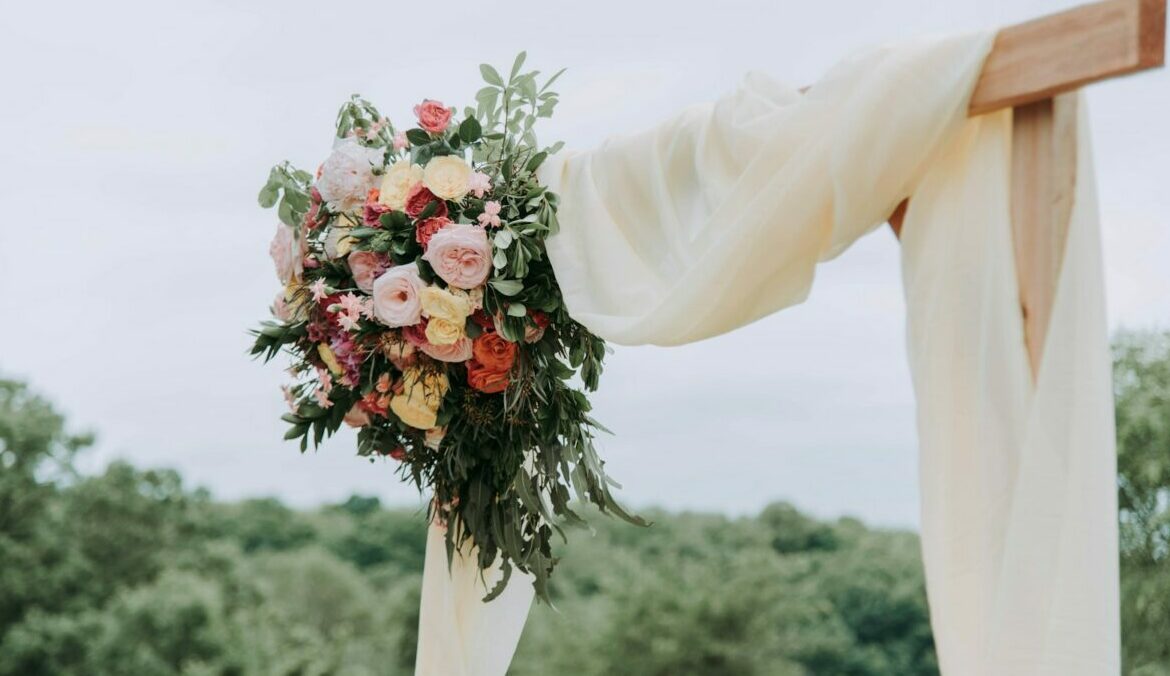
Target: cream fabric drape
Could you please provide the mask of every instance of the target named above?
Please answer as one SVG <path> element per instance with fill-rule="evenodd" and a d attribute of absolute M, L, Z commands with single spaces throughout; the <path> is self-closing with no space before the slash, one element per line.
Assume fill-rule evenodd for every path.
<path fill-rule="evenodd" d="M 541 180 L 562 197 L 560 234 L 549 240 L 549 251 L 570 312 L 597 334 L 616 343 L 672 345 L 702 340 L 737 328 L 806 298 L 818 262 L 833 257 L 883 222 L 901 198 L 913 196 L 903 229 L 903 262 L 908 311 L 908 347 L 918 402 L 922 497 L 922 543 L 936 644 L 945 675 L 1117 674 L 1119 647 L 1116 511 L 1111 393 L 1092 169 L 1083 135 L 1076 205 L 1042 368 L 1034 386 L 1029 373 L 1017 298 L 1009 216 L 1010 112 L 968 120 L 965 107 L 993 34 L 927 39 L 866 52 L 841 64 L 804 94 L 753 74 L 738 91 L 710 105 L 695 107 L 639 134 L 612 139 L 596 150 L 554 156 L 542 168 Z M 477 649 L 488 650 L 494 670 L 420 670 L 419 674 L 502 674 L 520 631 L 528 599 L 472 613 L 492 613 L 493 620 L 471 625 L 464 619 L 483 594 L 447 577 L 441 540 L 428 554 L 419 651 L 464 651 L 451 658 L 456 666 L 478 662 Z M 459 640 L 439 636 L 457 625 Z"/>
<path fill-rule="evenodd" d="M 530 579 L 516 570 L 502 594 L 489 603 L 481 601 L 500 578 L 498 569 L 487 571 L 481 580 L 475 557 L 457 551 L 448 568 L 444 528 L 433 523 L 429 526 L 420 604 L 419 631 L 415 672 L 417 676 L 503 676 L 507 670 L 520 637 L 534 594 Z"/>

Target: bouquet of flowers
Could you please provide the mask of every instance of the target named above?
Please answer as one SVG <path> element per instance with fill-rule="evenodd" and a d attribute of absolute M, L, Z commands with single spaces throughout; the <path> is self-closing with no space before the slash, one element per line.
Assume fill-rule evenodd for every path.
<path fill-rule="evenodd" d="M 273 168 L 258 198 L 264 208 L 276 206 L 280 222 L 270 248 L 283 289 L 272 307 L 273 318 L 256 330 L 252 354 L 268 360 L 282 351 L 291 354 L 286 439 L 299 440 L 302 452 L 346 425 L 358 428 L 358 454 L 398 460 L 400 474 L 434 494 L 429 517 L 446 527 L 447 556 L 473 542 L 481 570 L 499 564 L 504 574 L 487 599 L 501 592 L 514 568 L 532 574 L 537 595 L 547 600 L 547 581 L 556 562 L 550 542 L 562 523 L 581 521 L 569 504 L 573 496 L 639 525 L 643 522 L 617 505 L 592 440 L 596 424 L 583 390 L 596 390 L 606 343 L 569 317 L 545 250 L 545 239 L 557 231 L 557 196 L 538 184 L 535 171 L 561 144 L 540 148 L 533 129 L 537 119 L 551 116 L 559 96 L 549 89 L 561 72 L 540 84 L 537 71 L 522 72 L 525 54 L 519 54 L 506 80 L 489 64 L 479 67 L 486 83 L 458 122 L 454 109 L 429 99 L 415 106 L 416 127 L 400 131 L 366 101 L 355 96 L 340 109 L 333 150 L 314 175 L 284 163 Z"/>

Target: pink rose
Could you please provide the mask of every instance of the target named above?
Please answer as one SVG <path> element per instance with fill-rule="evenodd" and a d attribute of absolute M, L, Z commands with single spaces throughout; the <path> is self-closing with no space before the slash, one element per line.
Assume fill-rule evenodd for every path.
<path fill-rule="evenodd" d="M 292 228 L 279 223 L 278 229 L 270 245 L 269 253 L 274 262 L 278 277 L 282 284 L 287 284 L 295 278 L 299 278 L 303 270 L 301 246 Z"/>
<path fill-rule="evenodd" d="M 359 289 L 366 293 L 372 293 L 374 280 L 387 269 L 389 261 L 385 257 L 373 252 L 365 251 L 355 251 L 350 253 L 347 259 L 355 283 Z"/>
<path fill-rule="evenodd" d="M 425 99 L 422 103 L 415 106 L 414 112 L 419 122 L 419 126 L 426 131 L 433 133 L 440 133 L 446 130 L 452 117 L 452 109 L 447 108 L 439 101 Z"/>
<path fill-rule="evenodd" d="M 372 289 L 374 315 L 377 320 L 390 327 L 410 326 L 419 322 L 421 318 L 421 304 L 418 292 L 425 285 L 419 275 L 417 265 L 411 264 L 391 267 L 374 281 Z"/>
<path fill-rule="evenodd" d="M 473 352 L 473 342 L 465 336 L 454 343 L 449 345 L 434 345 L 428 342 L 419 345 L 418 349 L 432 358 L 442 362 L 460 363 L 471 359 Z"/>
<path fill-rule="evenodd" d="M 436 274 L 448 284 L 461 289 L 472 289 L 481 285 L 487 280 L 492 268 L 492 254 L 491 245 L 483 228 L 469 224 L 452 224 L 440 230 L 432 236 L 423 259 L 430 263 Z"/>

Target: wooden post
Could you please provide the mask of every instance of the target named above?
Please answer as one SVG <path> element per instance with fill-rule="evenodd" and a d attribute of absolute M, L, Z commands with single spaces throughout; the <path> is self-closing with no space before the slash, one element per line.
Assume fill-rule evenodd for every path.
<path fill-rule="evenodd" d="M 1072 92 L 1014 108 L 1013 116 L 1011 184 L 1011 210 L 1013 238 L 1021 309 L 1024 320 L 1026 344 L 1033 377 L 1038 375 L 1064 253 L 1076 186 L 1077 146 L 1077 94 Z"/>
<path fill-rule="evenodd" d="M 1013 106 L 1011 206 L 1014 249 L 1027 348 L 1033 377 L 1038 375 L 1066 242 L 1076 180 L 1077 88 L 1086 84 L 1161 66 L 1164 62 L 1167 0 L 1105 0 L 1002 29 L 998 34 L 971 97 L 968 113 L 973 116 Z M 897 237 L 900 233 L 908 202 L 904 200 L 887 219 Z"/>

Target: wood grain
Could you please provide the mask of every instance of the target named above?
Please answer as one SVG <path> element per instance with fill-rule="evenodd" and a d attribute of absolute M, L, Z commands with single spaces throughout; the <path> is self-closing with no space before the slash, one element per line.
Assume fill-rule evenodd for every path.
<path fill-rule="evenodd" d="M 1011 208 L 1013 239 L 1021 309 L 1024 319 L 1026 344 L 1033 377 L 1038 373 L 1047 335 L 1066 244 L 1076 185 L 1077 147 L 1077 93 L 1066 93 L 1053 98 L 1016 107 L 1013 112 L 1011 187 Z"/>
<path fill-rule="evenodd" d="M 968 114 L 976 115 L 1045 99 L 1090 83 L 1163 65 L 1166 22 L 1166 0 L 1106 0 L 1005 28 L 999 32 L 973 92 Z"/>

